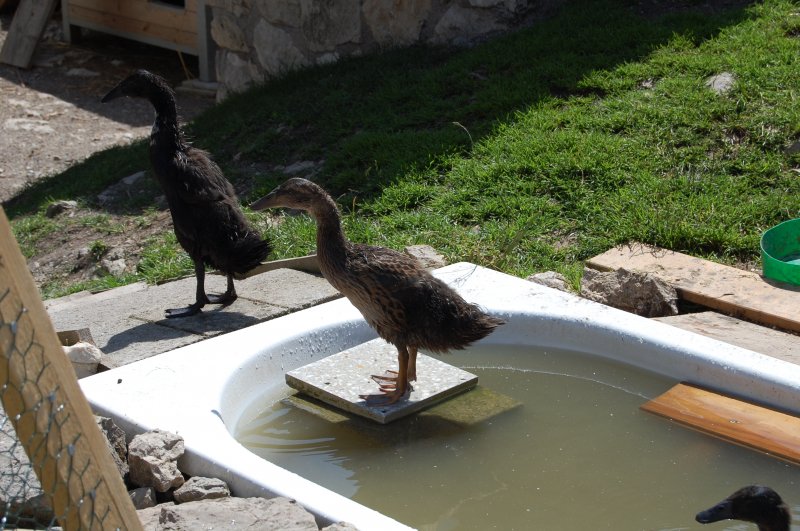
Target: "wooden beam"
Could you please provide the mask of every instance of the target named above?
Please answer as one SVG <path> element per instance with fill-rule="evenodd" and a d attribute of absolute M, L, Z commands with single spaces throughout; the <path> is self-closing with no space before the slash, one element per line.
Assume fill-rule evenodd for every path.
<path fill-rule="evenodd" d="M 633 244 L 616 247 L 587 261 L 585 265 L 599 270 L 608 271 L 622 268 L 630 270 L 651 273 L 675 287 L 680 298 L 730 315 L 762 324 L 800 333 L 800 314 L 797 310 L 800 305 L 800 287 L 767 280 L 757 273 L 743 270 L 683 254 L 641 244 Z"/>
<path fill-rule="evenodd" d="M 688 427 L 733 443 L 764 452 L 796 464 L 800 464 L 800 418 L 682 383 L 675 386 L 665 393 L 640 407 L 644 410 L 668 418 Z"/>
<path fill-rule="evenodd" d="M 320 270 L 317 255 L 313 254 L 300 257 L 289 258 L 276 260 L 262 263 L 245 273 L 235 275 L 235 279 L 242 280 L 266 272 L 279 269 L 291 269 L 313 273 L 320 274 Z M 224 274 L 218 271 L 214 271 L 215 274 Z"/>
<path fill-rule="evenodd" d="M 21 0 L 13 18 L 0 54 L 0 62 L 27 69 L 31 63 L 35 50 L 48 21 L 52 15 L 58 0 Z"/>
<path fill-rule="evenodd" d="M 51 498 L 54 513 L 64 529 L 106 530 L 110 529 L 141 530 L 141 524 L 90 408 L 78 384 L 75 373 L 60 344 L 23 257 L 19 250 L 4 211 L 0 207 L 0 393 L 5 411 L 14 426 L 20 443 L 24 448 L 39 479 L 44 493 Z"/>
<path fill-rule="evenodd" d="M 128 17 L 112 12 L 97 11 L 79 6 L 70 6 L 69 17 L 69 24 L 88 28 L 148 43 L 155 42 L 170 43 L 170 47 L 193 54 L 197 53 L 197 32 L 195 21 L 187 21 L 186 28 L 157 23 L 149 20 L 142 20 Z"/>

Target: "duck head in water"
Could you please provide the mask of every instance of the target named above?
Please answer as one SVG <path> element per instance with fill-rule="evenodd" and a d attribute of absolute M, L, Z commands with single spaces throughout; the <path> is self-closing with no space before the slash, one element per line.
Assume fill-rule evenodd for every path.
<path fill-rule="evenodd" d="M 704 524 L 729 519 L 740 520 L 757 524 L 759 531 L 789 531 L 791 515 L 788 507 L 777 493 L 769 487 L 755 485 L 751 485 L 738 490 L 719 503 L 710 508 L 700 512 L 696 516 L 697 521 Z"/>

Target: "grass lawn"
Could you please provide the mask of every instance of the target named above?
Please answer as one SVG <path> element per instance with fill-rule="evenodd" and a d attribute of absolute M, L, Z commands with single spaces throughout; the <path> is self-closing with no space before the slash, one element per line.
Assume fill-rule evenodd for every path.
<path fill-rule="evenodd" d="M 196 146 L 208 149 L 238 189 L 245 205 L 287 178 L 280 168 L 301 161 L 319 161 L 314 178 L 338 199 L 351 240 L 398 248 L 417 243 L 431 244 L 452 261 L 468 260 L 519 276 L 554 269 L 578 285 L 584 260 L 620 243 L 639 241 L 732 264 L 757 262 L 760 234 L 774 224 L 797 216 L 800 208 L 800 156 L 786 149 L 800 138 L 800 8 L 794 2 L 775 0 L 708 14 L 690 7 L 653 17 L 639 14 L 633 1 L 571 1 L 558 15 L 527 29 L 466 49 L 412 47 L 294 73 L 229 99 L 198 117 L 187 129 Z M 91 207 L 99 190 L 148 165 L 145 141 L 105 151 L 29 189 L 5 208 L 27 255 L 35 255 L 38 235 L 57 229 L 42 213 L 51 199 L 76 199 Z M 155 281 L 191 273 L 191 264 L 167 234 L 150 242 L 136 274 L 110 280 L 112 284 L 144 279 Z M 276 242 L 276 259 L 314 251 L 314 224 L 306 216 L 286 216 L 281 224 L 269 228 L 262 213 L 252 215 Z M 736 82 L 728 92 L 719 95 L 706 86 L 707 77 L 724 72 L 733 73 Z M 127 204 L 124 214 L 132 217 L 152 215 L 152 204 Z M 42 291 L 49 297 L 92 286 L 53 284 Z"/>

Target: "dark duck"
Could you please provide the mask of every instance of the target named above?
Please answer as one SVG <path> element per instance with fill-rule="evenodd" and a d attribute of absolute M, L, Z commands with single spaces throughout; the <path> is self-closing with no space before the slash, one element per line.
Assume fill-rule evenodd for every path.
<path fill-rule="evenodd" d="M 396 347 L 398 354 L 398 371 L 388 371 L 389 375 L 372 376 L 379 385 L 379 394 L 361 396 L 369 402 L 391 404 L 402 398 L 410 388 L 409 381 L 417 380 L 416 359 L 418 349 L 441 353 L 454 349 L 462 349 L 491 333 L 503 321 L 485 313 L 476 305 L 470 304 L 444 282 L 434 277 L 413 258 L 391 249 L 349 242 L 342 230 L 339 212 L 334 201 L 320 186 L 301 178 L 292 178 L 250 206 L 255 210 L 280 207 L 304 210 L 314 218 L 317 225 L 316 244 L 320 269 L 324 277 L 355 306 L 378 335 Z"/>
<path fill-rule="evenodd" d="M 187 307 L 166 310 L 166 317 L 184 317 L 196 314 L 208 303 L 227 305 L 237 298 L 233 280 L 234 274 L 245 273 L 265 259 L 271 250 L 271 245 L 249 225 L 240 208 L 233 188 L 206 152 L 187 143 L 178 124 L 175 93 L 163 78 L 144 70 L 139 70 L 122 81 L 102 98 L 102 103 L 124 96 L 148 99 L 155 109 L 156 115 L 150 138 L 149 149 L 151 165 L 167 199 L 177 240 L 193 261 L 197 283 L 195 302 Z M 227 274 L 227 290 L 221 295 L 206 294 L 204 284 L 206 264 Z"/>
<path fill-rule="evenodd" d="M 766 486 L 751 485 L 738 490 L 714 506 L 697 514 L 695 519 L 702 524 L 710 523 L 728 519 L 735 519 L 753 523 L 757 525 L 759 531 L 790 531 L 791 514 L 788 507 L 774 490 Z"/>

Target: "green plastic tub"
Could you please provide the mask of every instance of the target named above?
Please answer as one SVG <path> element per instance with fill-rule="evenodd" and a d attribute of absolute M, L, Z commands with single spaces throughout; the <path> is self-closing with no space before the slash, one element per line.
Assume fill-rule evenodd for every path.
<path fill-rule="evenodd" d="M 800 219 L 793 219 L 782 223 L 765 231 L 761 239 L 762 270 L 764 276 L 768 278 L 797 285 L 800 285 Z"/>

